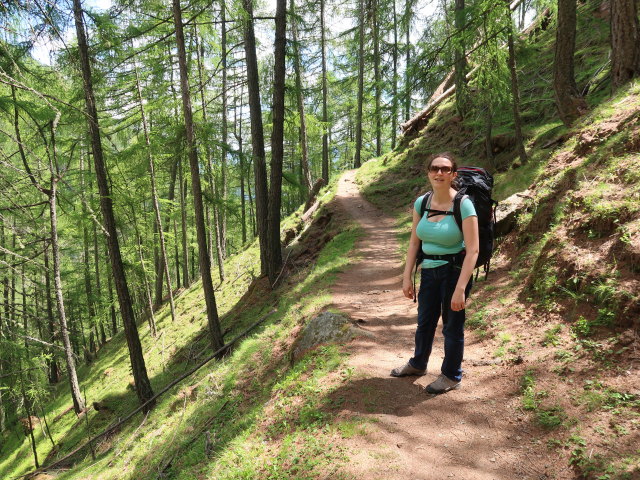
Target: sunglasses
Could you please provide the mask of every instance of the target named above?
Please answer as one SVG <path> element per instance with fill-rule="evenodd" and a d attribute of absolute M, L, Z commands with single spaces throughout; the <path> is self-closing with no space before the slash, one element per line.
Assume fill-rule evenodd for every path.
<path fill-rule="evenodd" d="M 443 174 L 449 174 L 453 171 L 451 166 L 438 166 L 432 165 L 430 166 L 429 167 L 429 172 L 434 174 L 440 172 Z"/>

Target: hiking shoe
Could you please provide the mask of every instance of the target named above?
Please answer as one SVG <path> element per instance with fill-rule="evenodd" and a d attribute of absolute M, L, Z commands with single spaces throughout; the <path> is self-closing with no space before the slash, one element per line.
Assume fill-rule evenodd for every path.
<path fill-rule="evenodd" d="M 447 392 L 451 390 L 459 388 L 461 382 L 457 380 L 452 380 L 447 377 L 443 374 L 440 374 L 437 379 L 433 382 L 426 386 L 425 391 L 431 394 L 439 394 Z"/>
<path fill-rule="evenodd" d="M 421 370 L 414 367 L 408 363 L 400 367 L 395 368 L 391 371 L 390 375 L 395 377 L 414 376 L 421 376 L 426 373 L 426 369 Z"/>

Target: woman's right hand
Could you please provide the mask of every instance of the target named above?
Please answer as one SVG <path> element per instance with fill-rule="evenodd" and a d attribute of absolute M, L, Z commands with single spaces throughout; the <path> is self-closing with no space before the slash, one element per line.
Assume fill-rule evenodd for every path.
<path fill-rule="evenodd" d="M 402 287 L 404 296 L 407 298 L 412 299 L 414 298 L 414 288 L 410 278 L 404 277 Z"/>

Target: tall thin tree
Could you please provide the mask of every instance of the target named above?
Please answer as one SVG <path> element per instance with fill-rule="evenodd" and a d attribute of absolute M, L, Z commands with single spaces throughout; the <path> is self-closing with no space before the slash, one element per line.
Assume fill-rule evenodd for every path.
<path fill-rule="evenodd" d="M 469 103 L 466 75 L 467 66 L 465 42 L 466 21 L 465 0 L 455 0 L 454 15 L 455 38 L 454 55 L 454 70 L 456 106 L 458 113 L 461 117 L 465 117 L 468 111 Z"/>
<path fill-rule="evenodd" d="M 612 89 L 615 90 L 633 78 L 640 76 L 640 29 L 638 17 L 638 2 L 633 0 L 611 0 L 611 13 L 610 17 L 611 31 L 611 61 Z"/>
<path fill-rule="evenodd" d="M 271 138 L 271 161 L 268 212 L 268 230 L 267 234 L 269 251 L 267 268 L 269 279 L 273 286 L 277 282 L 282 265 L 282 257 L 280 239 L 280 229 L 282 190 L 282 170 L 284 150 L 285 83 L 286 67 L 285 63 L 286 47 L 286 0 L 277 0 L 276 4 L 275 27 L 274 58 L 273 100 L 272 109 L 272 118 L 273 126 Z"/>
<path fill-rule="evenodd" d="M 508 60 L 511 82 L 512 107 L 516 145 L 516 147 L 521 163 L 526 164 L 528 158 L 525 150 L 522 129 L 522 125 L 520 113 L 520 101 L 519 86 L 516 67 L 516 60 L 514 43 L 513 26 L 511 11 L 507 2 L 506 14 L 508 18 L 507 30 Z"/>
<path fill-rule="evenodd" d="M 574 71 L 574 56 L 576 32 L 576 0 L 558 0 L 558 11 L 556 37 L 554 65 L 554 88 L 556 105 L 560 118 L 568 126 L 586 111 L 586 103 L 579 92 L 575 82 Z"/>
<path fill-rule="evenodd" d="M 159 263 L 162 265 L 166 281 L 170 305 L 170 309 L 172 321 L 176 321 L 176 316 L 172 285 L 165 238 L 161 216 L 156 183 L 155 164 L 151 149 L 151 142 L 149 128 L 143 102 L 142 91 L 137 63 L 134 63 L 134 67 L 136 82 L 136 90 L 143 129 L 147 158 L 148 162 L 152 201 L 159 242 L 161 259 Z M 153 311 L 149 313 L 152 315 Z"/>
<path fill-rule="evenodd" d="M 398 24 L 396 4 L 396 0 L 391 0 L 393 8 L 393 35 L 392 58 L 393 67 L 392 74 L 392 96 L 391 100 L 392 104 L 391 109 L 391 148 L 394 149 L 396 145 L 396 141 L 398 125 L 398 50 L 399 52 L 398 43 Z"/>
<path fill-rule="evenodd" d="M 329 181 L 329 156 L 328 133 L 328 118 L 327 97 L 328 93 L 326 49 L 325 13 L 325 0 L 320 0 L 320 24 L 321 58 L 321 73 L 322 95 L 322 177 L 326 186 Z"/>
<path fill-rule="evenodd" d="M 382 129 L 381 106 L 381 92 L 382 88 L 380 71 L 381 65 L 380 45 L 379 22 L 379 7 L 378 0 L 370 0 L 371 8 L 371 17 L 373 44 L 374 83 L 375 105 L 375 109 L 374 113 L 375 121 L 376 156 L 380 156 L 382 152 Z"/>
<path fill-rule="evenodd" d="M 253 21 L 253 0 L 243 0 L 243 6 L 247 16 L 244 20 L 243 30 L 247 81 L 250 115 L 253 163 L 254 167 L 254 185 L 256 230 L 259 238 L 261 266 L 261 275 L 267 275 L 267 266 L 268 244 L 267 240 L 268 218 L 268 193 L 262 113 L 260 94 L 260 89 L 255 37 Z"/>
<path fill-rule="evenodd" d="M 191 103 L 187 64 L 187 59 L 181 9 L 180 0 L 173 0 L 172 5 L 179 67 L 182 102 L 187 147 L 191 173 L 193 199 L 198 247 L 198 257 L 205 301 L 207 309 L 208 330 L 212 349 L 217 350 L 222 347 L 224 343 L 219 321 L 212 279 L 210 262 L 208 253 L 202 194 L 198 159 L 195 141 L 193 117 Z"/>
<path fill-rule="evenodd" d="M 362 135 L 362 122 L 363 112 L 364 90 L 364 66 L 365 62 L 364 55 L 365 27 L 365 9 L 364 0 L 359 0 L 359 12 L 358 39 L 359 43 L 358 56 L 358 77 L 356 115 L 356 133 L 354 159 L 353 167 L 358 169 L 361 165 Z"/>
<path fill-rule="evenodd" d="M 298 36 L 297 19 L 295 15 L 295 0 L 290 0 L 292 44 L 296 91 L 296 95 L 300 120 L 299 130 L 300 134 L 301 158 L 300 162 L 303 192 L 306 201 L 312 186 L 311 172 L 310 172 L 308 155 L 307 134 L 302 77 L 300 51 L 300 47 L 298 41 Z"/>
<path fill-rule="evenodd" d="M 48 197 L 50 225 L 50 242 L 52 253 L 54 289 L 61 335 L 65 352 L 65 358 L 74 411 L 78 414 L 84 409 L 84 403 L 81 396 L 77 375 L 73 350 L 69 335 L 60 270 L 60 262 L 57 213 L 57 185 L 60 180 L 57 169 L 55 138 L 56 129 L 61 115 L 58 111 L 51 125 L 51 152 L 49 156 L 50 188 L 46 188 L 37 180 L 30 167 L 22 139 L 19 120 L 18 103 L 16 95 L 16 90 L 12 85 L 11 90 L 14 107 L 14 123 L 15 139 L 24 168 L 31 182 L 36 189 Z M 15 297 L 9 301 L 8 294 L 8 283 L 5 283 L 5 309 L 8 317 L 10 312 L 7 306 L 15 304 Z M 12 292 L 12 296 L 15 295 L 15 283 L 10 288 Z M 14 317 L 16 312 L 11 312 Z M 15 235 L 13 247 L 15 247 Z"/>
<path fill-rule="evenodd" d="M 148 376 L 136 324 L 132 301 L 128 286 L 120 249 L 110 190 L 108 183 L 101 140 L 101 135 L 91 73 L 90 61 L 82 9 L 80 0 L 73 0 L 74 17 L 86 105 L 88 129 L 90 136 L 96 176 L 100 197 L 100 201 L 104 225 L 107 236 L 107 243 L 114 281 L 120 307 L 137 395 L 141 403 L 146 404 L 144 411 L 149 411 L 155 403 L 149 401 L 153 396 L 153 392 Z"/>

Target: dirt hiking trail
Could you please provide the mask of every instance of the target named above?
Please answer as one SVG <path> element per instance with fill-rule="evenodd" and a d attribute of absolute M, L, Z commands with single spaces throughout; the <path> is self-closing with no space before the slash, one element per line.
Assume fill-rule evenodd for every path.
<path fill-rule="evenodd" d="M 464 375 L 461 388 L 442 395 L 431 396 L 422 389 L 439 375 L 443 352 L 441 324 L 438 329 L 426 376 L 395 378 L 389 375 L 391 369 L 404 363 L 412 356 L 417 310 L 417 305 L 403 296 L 401 288 L 403 265 L 393 219 L 363 199 L 354 181 L 355 171 L 345 172 L 338 183 L 337 207 L 360 224 L 365 233 L 356 245 L 355 257 L 351 266 L 339 275 L 332 291 L 334 306 L 347 314 L 372 335 L 359 337 L 345 347 L 349 354 L 347 362 L 354 372 L 350 380 L 334 394 L 343 402 L 339 415 L 345 419 L 356 417 L 364 420 L 364 433 L 339 440 L 351 455 L 346 470 L 358 479 L 416 480 L 447 479 L 526 479 L 575 478 L 571 470 L 563 470 L 548 456 L 548 450 L 531 437 L 529 419 L 520 411 L 519 384 L 521 373 L 518 367 L 493 364 L 490 350 L 472 333 L 466 332 Z"/>

